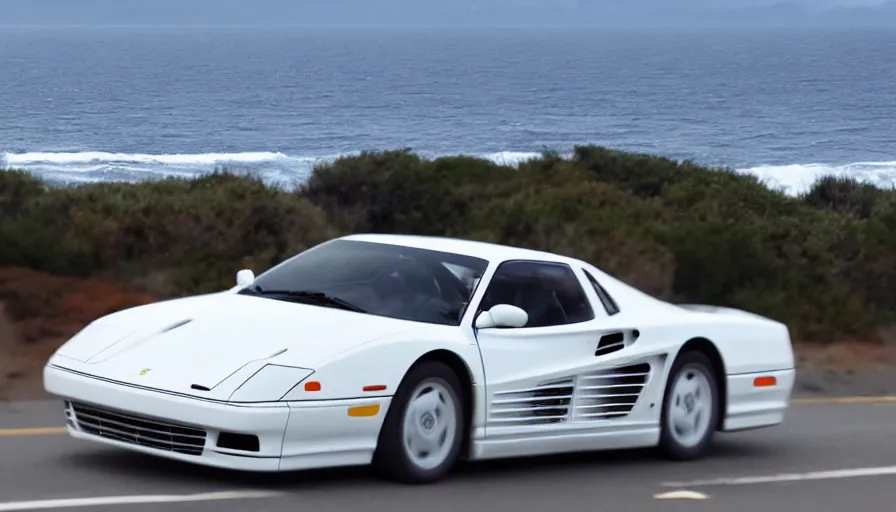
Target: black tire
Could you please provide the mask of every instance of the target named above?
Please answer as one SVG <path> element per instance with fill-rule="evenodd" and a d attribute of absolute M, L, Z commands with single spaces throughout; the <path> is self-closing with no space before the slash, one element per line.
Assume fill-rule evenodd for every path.
<path fill-rule="evenodd" d="M 721 400 L 719 395 L 718 376 L 710 359 L 700 351 L 688 351 L 678 356 L 673 364 L 665 388 L 661 413 L 659 451 L 662 456 L 668 459 L 682 461 L 693 460 L 701 457 L 708 451 L 718 424 Z M 672 420 L 670 416 L 670 405 L 689 404 L 674 395 L 674 386 L 679 377 L 684 374 L 696 379 L 698 373 L 702 373 L 706 378 L 711 396 L 709 400 L 704 401 L 710 406 L 708 425 L 702 435 L 695 435 L 696 442 L 684 443 L 676 436 Z M 693 408 L 695 416 L 698 409 Z"/>
<path fill-rule="evenodd" d="M 384 478 L 406 484 L 425 484 L 440 480 L 453 468 L 458 458 L 466 428 L 465 406 L 458 377 L 450 367 L 437 361 L 428 361 L 414 367 L 405 377 L 393 399 L 380 433 L 373 462 L 376 470 Z M 440 384 L 449 394 L 444 399 L 453 401 L 455 418 L 453 437 L 443 462 L 434 467 L 428 468 L 421 467 L 414 462 L 406 449 L 403 437 L 405 418 L 413 394 L 423 383 L 432 384 Z M 448 444 L 448 436 L 452 433 L 446 432 L 445 440 Z M 438 420 L 434 420 L 433 428 L 438 426 Z"/>

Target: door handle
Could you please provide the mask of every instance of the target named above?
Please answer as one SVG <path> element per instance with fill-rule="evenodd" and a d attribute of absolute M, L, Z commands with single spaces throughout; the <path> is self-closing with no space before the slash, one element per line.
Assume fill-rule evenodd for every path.
<path fill-rule="evenodd" d="M 596 356 L 603 356 L 621 350 L 626 347 L 625 338 L 625 331 L 622 330 L 604 334 L 600 339 L 594 354 Z M 641 333 L 636 329 L 631 329 L 631 340 L 633 341 L 637 339 Z"/>

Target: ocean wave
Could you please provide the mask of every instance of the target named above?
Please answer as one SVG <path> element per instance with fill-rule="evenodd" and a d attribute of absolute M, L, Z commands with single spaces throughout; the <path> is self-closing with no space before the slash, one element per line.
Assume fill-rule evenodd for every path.
<path fill-rule="evenodd" d="M 883 188 L 891 188 L 896 187 L 896 160 L 886 162 L 859 162 L 842 165 L 836 165 L 812 163 L 808 164 L 773 165 L 764 165 L 738 169 L 738 171 L 756 176 L 768 186 L 779 189 L 788 194 L 795 195 L 806 192 L 820 178 L 826 176 L 834 176 L 851 178 Z"/>
<path fill-rule="evenodd" d="M 316 165 L 331 162 L 341 157 L 355 155 L 360 152 L 325 155 L 290 155 L 280 152 L 264 152 L 169 154 L 120 153 L 89 151 L 85 152 L 29 152 L 0 154 L 0 168 L 11 168 L 29 171 L 53 183 L 83 183 L 109 181 L 125 181 L 130 182 L 169 177 L 195 177 L 223 167 L 239 172 L 245 172 L 259 176 L 268 183 L 291 183 L 305 181 Z M 539 153 L 505 151 L 476 155 L 500 164 L 515 165 L 539 156 Z M 435 157 L 444 155 L 420 153 L 424 156 Z"/>
<path fill-rule="evenodd" d="M 135 181 L 165 177 L 193 177 L 224 166 L 253 171 L 261 171 L 263 176 L 273 173 L 277 174 L 290 170 L 307 173 L 312 169 L 316 159 L 311 157 L 291 157 L 283 153 L 275 152 L 210 153 L 192 154 L 136 154 L 89 151 L 85 152 L 41 152 L 7 153 L 0 155 L 0 167 L 21 169 L 32 172 L 51 181 L 61 182 Z"/>
<path fill-rule="evenodd" d="M 133 154 L 98 152 L 58 153 L 37 152 L 16 154 L 10 153 L 3 154 L 8 166 L 36 164 L 86 164 L 109 163 L 153 164 L 176 165 L 204 165 L 231 162 L 252 163 L 285 159 L 289 159 L 287 155 L 281 153 L 259 152 L 225 154 L 173 154 L 167 155 Z"/>
<path fill-rule="evenodd" d="M 260 152 L 173 154 L 116 153 L 91 151 L 87 152 L 41 152 L 3 153 L 0 157 L 0 168 L 12 168 L 26 170 L 52 182 L 65 183 L 112 181 L 132 181 L 169 177 L 195 177 L 222 167 L 254 174 L 269 183 L 292 183 L 305 181 L 316 165 L 333 161 L 337 158 L 359 154 L 357 152 L 328 155 L 292 155 L 280 152 Z M 841 165 L 817 164 L 762 165 L 736 169 L 740 172 L 754 175 L 768 185 L 793 195 L 805 192 L 820 176 L 831 175 L 849 177 L 885 188 L 896 187 L 896 161 L 883 162 L 858 162 Z M 538 152 L 512 151 L 472 154 L 499 164 L 515 166 L 539 156 Z M 422 156 L 433 158 L 457 153 L 443 154 L 420 152 Z"/>
<path fill-rule="evenodd" d="M 3 153 L 0 157 L 7 167 L 35 165 L 135 164 L 185 166 L 201 166 L 227 164 L 252 164 L 274 162 L 314 162 L 330 160 L 359 153 L 349 153 L 325 156 L 291 156 L 278 152 L 211 153 L 195 154 L 138 154 L 95 152 L 31 152 L 27 153 Z M 537 157 L 540 153 L 504 151 L 477 155 L 501 163 L 514 164 Z"/>

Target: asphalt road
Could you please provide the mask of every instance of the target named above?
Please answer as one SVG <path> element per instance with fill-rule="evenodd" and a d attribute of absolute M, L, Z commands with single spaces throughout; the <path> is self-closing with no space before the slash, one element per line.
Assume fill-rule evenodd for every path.
<path fill-rule="evenodd" d="M 60 434 L 61 410 L 58 403 L 0 404 L 0 510 L 49 510 L 64 506 L 71 510 L 136 511 L 205 511 L 226 512 L 261 511 L 368 512 L 384 511 L 433 512 L 519 512 L 712 510 L 728 512 L 766 510 L 844 511 L 859 508 L 864 511 L 896 511 L 896 399 L 869 401 L 841 400 L 838 404 L 824 401 L 794 404 L 784 425 L 770 429 L 718 436 L 714 453 L 708 459 L 687 463 L 672 463 L 655 459 L 650 452 L 618 452 L 466 464 L 440 484 L 412 487 L 379 481 L 365 469 L 334 470 L 273 475 L 252 475 L 207 469 L 79 442 Z M 662 495 L 679 491 L 690 491 L 690 499 L 664 499 Z"/>

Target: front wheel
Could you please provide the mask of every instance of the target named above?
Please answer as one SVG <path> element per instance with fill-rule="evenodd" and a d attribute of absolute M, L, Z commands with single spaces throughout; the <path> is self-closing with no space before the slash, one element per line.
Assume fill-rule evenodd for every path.
<path fill-rule="evenodd" d="M 666 386 L 661 417 L 661 431 L 659 447 L 661 453 L 668 458 L 676 460 L 691 460 L 700 457 L 708 450 L 718 423 L 720 404 L 716 374 L 708 357 L 702 353 L 697 351 L 683 353 L 675 360 Z"/>
<path fill-rule="evenodd" d="M 429 483 L 440 479 L 452 469 L 459 455 L 465 425 L 464 408 L 461 398 L 461 386 L 455 373 L 445 364 L 433 361 L 424 363 L 412 369 L 394 397 L 384 422 L 373 463 L 384 477 L 404 483 L 414 484 Z"/>

